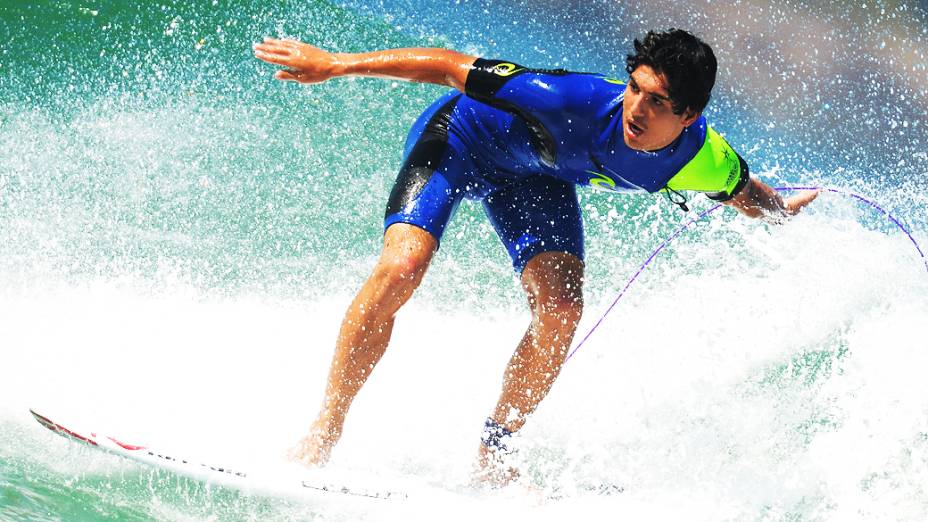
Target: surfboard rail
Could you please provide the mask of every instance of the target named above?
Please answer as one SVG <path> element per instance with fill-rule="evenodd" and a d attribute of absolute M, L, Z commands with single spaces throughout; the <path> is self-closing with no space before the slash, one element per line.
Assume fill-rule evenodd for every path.
<path fill-rule="evenodd" d="M 146 445 L 131 444 L 117 438 L 90 431 L 82 431 L 65 425 L 30 408 L 30 412 L 37 422 L 57 435 L 92 448 L 161 470 L 166 470 L 181 476 L 246 492 L 281 494 L 298 494 L 298 496 L 325 499 L 329 497 L 347 497 L 369 499 L 379 501 L 408 499 L 408 493 L 396 491 L 360 488 L 346 484 L 340 484 L 320 477 L 291 475 L 287 477 L 270 477 L 230 467 L 201 462 L 197 459 L 176 456 L 168 452 L 158 451 Z M 306 475 L 314 475 L 310 470 L 306 470 Z"/>

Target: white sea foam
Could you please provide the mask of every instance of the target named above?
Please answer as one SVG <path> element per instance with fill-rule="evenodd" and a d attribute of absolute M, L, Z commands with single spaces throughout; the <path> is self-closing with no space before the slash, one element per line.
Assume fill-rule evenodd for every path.
<path fill-rule="evenodd" d="M 733 247 L 723 238 L 677 244 L 671 257 L 657 260 L 566 367 L 549 397 L 520 435 L 518 459 L 525 477 L 539 492 L 468 493 L 465 487 L 482 422 L 495 403 L 504 366 L 529 318 L 507 310 L 431 311 L 428 287 L 399 314 L 391 348 L 355 403 L 331 465 L 333 470 L 361 469 L 388 477 L 398 474 L 448 489 L 457 499 L 461 521 L 492 508 L 494 514 L 553 520 L 569 514 L 595 519 L 622 517 L 709 520 L 782 517 L 797 513 L 805 518 L 918 519 L 928 514 L 924 486 L 928 473 L 928 349 L 923 332 L 928 310 L 928 276 L 906 237 L 869 230 L 819 213 L 780 228 L 735 225 L 744 241 Z M 349 293 L 311 302 L 254 297 L 214 298 L 178 283 L 153 291 L 124 281 L 104 280 L 79 287 L 50 285 L 38 293 L 11 292 L 0 299 L 4 352 L 2 417 L 15 429 L 25 457 L 47 462 L 62 473 L 84 471 L 87 459 L 61 459 L 63 446 L 55 446 L 47 459 L 36 455 L 48 437 L 27 413 L 30 407 L 80 420 L 83 425 L 127 439 L 255 465 L 275 463 L 305 431 L 319 403 L 333 342 Z M 421 500 L 398 511 L 394 516 L 426 520 L 444 507 Z M 579 333 L 586 333 L 613 295 L 601 296 L 589 305 Z M 592 492 L 605 485 L 623 488 L 623 493 L 602 496 Z M 383 519 L 394 514 L 364 511 L 359 518 Z"/>

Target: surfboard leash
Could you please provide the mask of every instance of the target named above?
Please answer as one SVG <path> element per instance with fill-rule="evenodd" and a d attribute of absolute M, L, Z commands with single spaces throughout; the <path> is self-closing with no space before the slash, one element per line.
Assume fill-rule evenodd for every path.
<path fill-rule="evenodd" d="M 682 225 L 663 241 L 659 245 L 649 256 L 625 285 L 602 315 L 565 359 L 567 361 L 581 348 L 615 307 L 631 286 L 658 255 L 662 251 L 675 239 L 692 226 L 723 206 L 722 204 L 718 204 L 702 212 Z M 928 271 L 928 259 L 910 231 L 895 217 L 875 202 L 856 193 L 839 189 L 827 187 L 803 186 L 774 187 L 778 191 L 817 190 L 838 194 L 858 200 L 868 205 L 884 215 L 900 229 L 910 240 L 925 264 L 926 271 Z"/>

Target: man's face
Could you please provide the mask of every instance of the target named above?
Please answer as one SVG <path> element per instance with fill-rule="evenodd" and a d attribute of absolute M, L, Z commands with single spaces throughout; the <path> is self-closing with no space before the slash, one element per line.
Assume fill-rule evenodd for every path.
<path fill-rule="evenodd" d="M 658 74 L 649 65 L 640 65 L 631 73 L 629 82 L 624 95 L 622 124 L 625 143 L 632 149 L 646 151 L 658 150 L 671 144 L 685 128 L 697 120 L 700 115 L 688 109 L 681 114 L 673 114 L 668 87 L 668 83 L 664 74 Z"/>

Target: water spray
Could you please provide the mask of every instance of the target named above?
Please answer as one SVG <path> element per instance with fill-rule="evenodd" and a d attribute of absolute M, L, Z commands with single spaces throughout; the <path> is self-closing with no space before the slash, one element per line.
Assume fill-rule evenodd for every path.
<path fill-rule="evenodd" d="M 692 226 L 723 206 L 722 204 L 718 204 L 702 212 L 682 225 L 663 241 L 651 254 L 628 281 L 613 301 L 598 320 L 566 358 L 567 361 L 579 350 L 602 323 L 635 281 L 657 256 L 661 252 L 675 239 Z M 853 192 L 826 187 L 787 186 L 789 187 L 775 187 L 777 191 L 817 190 L 839 194 L 858 200 L 868 205 L 887 217 L 891 221 L 909 238 L 920 256 L 928 273 L 928 259 L 910 231 L 894 216 L 873 201 Z"/>

